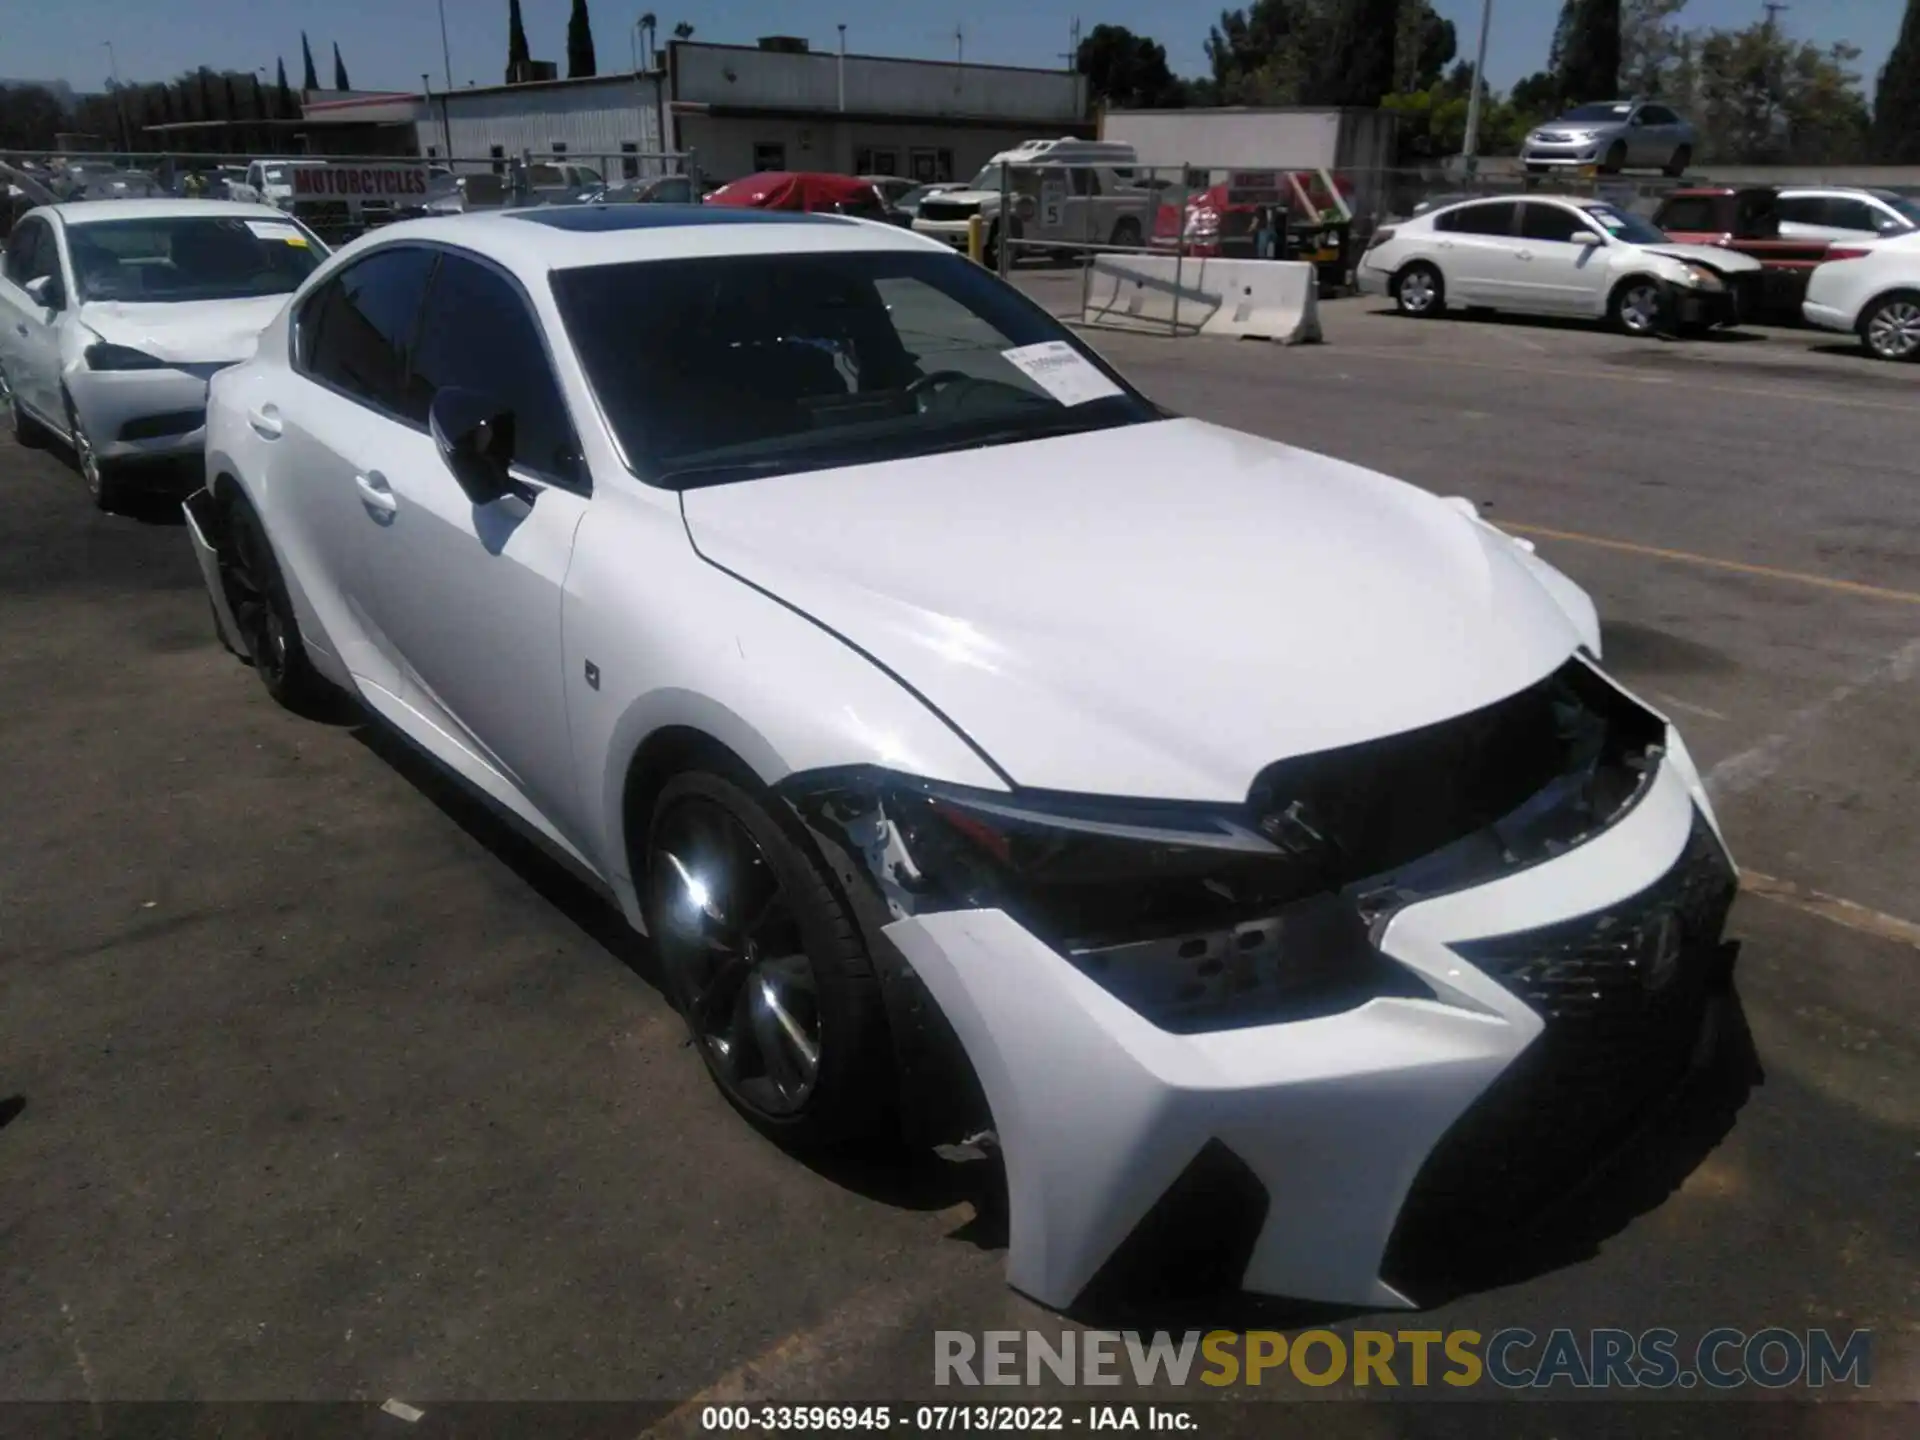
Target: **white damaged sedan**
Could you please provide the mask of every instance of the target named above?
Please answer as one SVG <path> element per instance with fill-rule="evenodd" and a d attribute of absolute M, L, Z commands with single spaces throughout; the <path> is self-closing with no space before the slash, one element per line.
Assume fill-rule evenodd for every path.
<path fill-rule="evenodd" d="M 932 241 L 848 218 L 608 205 L 396 224 L 343 250 L 306 283 L 249 360 L 213 380 L 205 489 L 187 510 L 224 637 L 296 709 L 342 687 L 605 888 L 654 943 L 664 981 L 718 1086 L 751 1121 L 796 1147 L 882 1136 L 998 1144 L 1008 1176 L 1011 1284 L 1063 1307 L 1171 1218 L 1220 1246 L 1233 1279 L 1252 1291 L 1371 1306 L 1418 1303 L 1423 1256 L 1509 1228 L 1579 1178 L 1682 1079 L 1732 980 L 1724 923 L 1735 877 L 1695 769 L 1673 728 L 1601 672 L 1595 609 L 1570 581 L 1459 504 L 1343 463 L 1161 411 L 1021 294 Z"/>

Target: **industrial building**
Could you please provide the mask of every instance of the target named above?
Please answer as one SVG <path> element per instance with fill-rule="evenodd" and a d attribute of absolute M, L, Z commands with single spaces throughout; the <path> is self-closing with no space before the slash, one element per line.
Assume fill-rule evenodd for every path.
<path fill-rule="evenodd" d="M 1091 135 L 1084 78 L 1070 71 L 940 62 L 820 51 L 792 37 L 771 37 L 749 47 L 673 39 L 651 71 L 375 98 L 308 110 L 310 149 L 325 148 L 325 132 L 388 124 L 401 110 L 411 119 L 413 153 L 466 168 L 523 154 L 577 158 L 617 176 L 651 173 L 660 152 L 691 152 L 702 174 L 722 181 L 763 170 L 811 170 L 910 176 L 922 180 L 964 179 L 998 152 L 1038 136 Z"/>

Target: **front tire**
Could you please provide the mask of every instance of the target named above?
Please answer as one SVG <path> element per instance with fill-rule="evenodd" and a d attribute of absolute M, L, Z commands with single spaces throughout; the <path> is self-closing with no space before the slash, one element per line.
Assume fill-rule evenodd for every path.
<path fill-rule="evenodd" d="M 1676 178 L 1683 176 L 1691 164 L 1693 155 L 1692 146 L 1682 144 L 1675 152 L 1663 172 L 1667 177 Z"/>
<path fill-rule="evenodd" d="M 65 405 L 68 427 L 76 462 L 95 508 L 105 513 L 115 513 L 120 509 L 124 498 L 124 490 L 118 465 L 99 458 L 71 400 L 68 396 Z"/>
<path fill-rule="evenodd" d="M 1618 174 L 1625 166 L 1627 155 L 1627 147 L 1623 141 L 1615 141 L 1607 150 L 1600 163 L 1601 172 L 1607 174 Z"/>
<path fill-rule="evenodd" d="M 321 711 L 336 694 L 334 688 L 313 666 L 300 635 L 297 619 L 276 557 L 257 514 L 244 498 L 234 497 L 228 512 L 222 568 L 231 611 L 247 645 L 250 659 L 265 688 L 277 703 L 299 715 L 309 716 Z"/>
<path fill-rule="evenodd" d="M 1395 277 L 1393 291 L 1399 313 L 1410 318 L 1431 319 L 1443 313 L 1445 308 L 1445 280 L 1436 267 L 1426 262 L 1415 262 L 1403 268 Z"/>
<path fill-rule="evenodd" d="M 1879 299 L 1864 313 L 1860 323 L 1859 332 L 1863 346 L 1873 358 L 1893 362 L 1912 362 L 1920 360 L 1920 292 L 1899 292 Z"/>
<path fill-rule="evenodd" d="M 1609 304 L 1609 317 L 1614 327 L 1623 333 L 1640 338 L 1653 337 L 1666 328 L 1669 305 L 1664 288 L 1657 280 L 1646 276 L 1635 276 L 1623 281 L 1615 290 Z"/>
<path fill-rule="evenodd" d="M 728 1101 L 762 1131 L 789 1148 L 802 1151 L 877 1139 L 890 1131 L 897 1089 L 880 988 L 857 925 L 818 861 L 778 818 L 752 778 L 692 769 L 669 780 L 658 795 L 648 832 L 645 875 L 647 921 L 668 995 L 682 1014 L 708 1071 Z"/>

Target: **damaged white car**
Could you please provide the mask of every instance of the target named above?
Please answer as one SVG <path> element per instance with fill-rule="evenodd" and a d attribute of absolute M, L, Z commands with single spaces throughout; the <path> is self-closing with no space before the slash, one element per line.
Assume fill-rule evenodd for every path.
<path fill-rule="evenodd" d="M 206 489 L 187 507 L 225 638 L 295 708 L 341 686 L 602 884 L 655 943 L 665 982 L 717 1084 L 754 1123 L 795 1146 L 891 1135 L 931 1144 L 990 1133 L 1005 1156 L 1013 1285 L 1066 1307 L 1144 1231 L 1179 1211 L 1233 1254 L 1233 1278 L 1252 1291 L 1365 1305 L 1415 1304 L 1420 1255 L 1510 1224 L 1581 1173 L 1683 1076 L 1732 966 L 1721 934 L 1735 879 L 1692 762 L 1671 726 L 1600 672 L 1594 607 L 1571 582 L 1464 506 L 1330 459 L 1163 412 L 1018 292 L 924 238 L 847 218 L 610 205 L 396 224 L 345 249 L 308 282 L 247 361 L 213 380 Z"/>

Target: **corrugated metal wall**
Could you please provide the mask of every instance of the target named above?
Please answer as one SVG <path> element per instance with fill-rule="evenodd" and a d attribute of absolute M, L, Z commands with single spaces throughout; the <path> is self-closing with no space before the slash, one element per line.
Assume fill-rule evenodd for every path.
<path fill-rule="evenodd" d="M 848 55 L 844 63 L 846 111 L 873 115 L 954 116 L 1003 119 L 1025 126 L 1073 123 L 1085 114 L 1081 77 L 1071 72 L 1017 69 Z M 840 60 L 830 52 L 788 53 L 675 41 L 672 62 L 676 99 L 712 105 L 835 112 L 839 109 Z"/>
<path fill-rule="evenodd" d="M 542 156 L 563 145 L 568 155 L 592 164 L 591 156 L 618 156 L 624 144 L 634 144 L 642 154 L 662 151 L 659 80 L 647 76 L 610 79 L 592 85 L 518 86 L 511 89 L 453 93 L 445 97 L 446 125 L 442 121 L 443 96 L 434 95 L 429 116 L 418 124 L 420 152 L 451 157 L 457 162 L 484 163 L 496 147 L 509 158 L 529 149 Z"/>

